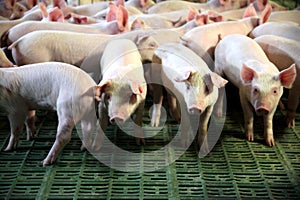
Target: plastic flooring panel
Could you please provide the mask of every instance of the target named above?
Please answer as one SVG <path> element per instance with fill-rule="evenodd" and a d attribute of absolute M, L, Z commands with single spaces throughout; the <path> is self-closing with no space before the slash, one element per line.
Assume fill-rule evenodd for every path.
<path fill-rule="evenodd" d="M 265 145 L 263 137 L 263 124 L 260 118 L 255 119 L 255 142 L 246 141 L 243 132 L 243 122 L 240 107 L 229 106 L 224 127 L 221 136 L 211 152 L 203 158 L 198 158 L 196 142 L 192 144 L 187 151 L 174 162 L 166 166 L 153 166 L 153 168 L 161 168 L 152 172 L 138 173 L 123 172 L 111 168 L 100 162 L 87 151 L 80 151 L 81 141 L 74 129 L 71 141 L 63 150 L 54 165 L 45 167 L 41 166 L 41 161 L 46 157 L 55 139 L 57 123 L 57 117 L 55 112 L 38 112 L 37 131 L 36 137 L 31 141 L 26 141 L 25 129 L 22 134 L 17 150 L 10 152 L 4 151 L 9 139 L 9 125 L 5 116 L 0 115 L 0 199 L 300 199 L 300 111 L 296 116 L 296 125 L 295 129 L 282 127 L 282 121 L 284 117 L 284 113 L 278 110 L 274 118 L 274 135 L 276 144 L 273 148 Z M 168 118 L 167 122 L 164 126 L 161 133 L 153 137 L 146 139 L 147 144 L 143 146 L 137 146 L 133 137 L 124 134 L 118 127 L 110 125 L 106 133 L 111 140 L 118 146 L 132 152 L 151 152 L 157 150 L 167 143 L 178 129 L 178 124 Z M 153 152 L 153 157 L 149 157 L 140 162 L 141 166 L 151 167 L 158 155 Z M 149 125 L 149 114 L 145 111 L 144 123 Z M 148 132 L 152 131 L 151 127 L 147 127 Z M 170 157 L 175 152 L 169 151 Z M 108 155 L 106 159 L 111 159 Z"/>

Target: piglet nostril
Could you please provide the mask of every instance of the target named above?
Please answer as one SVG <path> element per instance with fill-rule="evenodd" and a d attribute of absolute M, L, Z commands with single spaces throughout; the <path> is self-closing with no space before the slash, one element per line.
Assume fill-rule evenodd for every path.
<path fill-rule="evenodd" d="M 111 118 L 110 121 L 111 124 L 115 124 L 115 118 Z"/>

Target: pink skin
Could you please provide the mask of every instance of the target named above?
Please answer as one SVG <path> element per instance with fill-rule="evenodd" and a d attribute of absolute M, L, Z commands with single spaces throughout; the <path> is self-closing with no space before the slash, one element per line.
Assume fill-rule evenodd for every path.
<path fill-rule="evenodd" d="M 164 13 L 172 11 L 180 10 L 184 8 L 186 8 L 190 6 L 196 8 L 196 9 L 207 10 L 214 10 L 218 12 L 222 12 L 226 10 L 236 9 L 239 8 L 244 7 L 247 5 L 247 1 L 243 0 L 238 1 L 234 1 L 228 0 L 229 1 L 223 0 L 211 0 L 205 3 L 196 3 L 185 1 L 168 1 L 162 2 L 153 6 L 149 9 L 148 8 L 148 13 Z"/>
<path fill-rule="evenodd" d="M 297 76 L 292 87 L 289 92 L 288 100 L 286 110 L 287 110 L 286 117 L 286 123 L 288 127 L 295 127 L 295 116 L 297 108 L 299 104 L 300 95 L 299 90 L 300 92 L 300 59 L 299 55 L 300 49 L 300 43 L 293 40 L 273 35 L 264 35 L 256 38 L 255 37 L 255 41 L 259 44 L 266 54 L 272 63 L 276 65 L 279 70 L 283 70 L 295 63 L 296 65 Z"/>
<path fill-rule="evenodd" d="M 15 26 L 8 31 L 8 37 L 7 42 L 9 46 L 11 44 L 24 35 L 33 31 L 42 30 L 55 30 L 75 32 L 83 33 L 104 34 L 115 34 L 129 30 L 128 23 L 128 14 L 124 8 L 120 7 L 117 18 L 118 19 L 110 22 L 100 23 L 89 25 L 81 25 L 65 23 L 54 22 L 50 23 L 44 22 L 37 22 L 33 21 L 27 22 L 22 23 Z"/>
<path fill-rule="evenodd" d="M 53 21 L 60 22 L 64 22 L 64 17 L 63 13 L 59 8 L 55 7 L 52 9 L 51 9 L 48 11 L 45 4 L 40 2 L 39 7 L 42 13 L 43 17 L 42 21 L 49 22 Z"/>
<path fill-rule="evenodd" d="M 284 11 L 272 12 L 268 21 L 280 21 L 293 22 L 299 24 L 300 24 L 300 11 L 298 10 L 287 10 L 289 11 Z"/>
<path fill-rule="evenodd" d="M 291 39 L 300 42 L 300 36 L 299 38 L 300 32 L 300 28 L 297 24 L 293 23 L 283 22 L 268 22 L 264 24 L 255 28 L 251 33 L 250 36 L 253 38 L 258 37 L 262 35 L 275 35 Z"/>
<path fill-rule="evenodd" d="M 160 117 L 161 113 L 160 112 L 163 100 L 162 85 L 166 86 L 167 91 L 171 90 L 179 99 L 181 107 L 184 106 L 183 110 L 184 114 L 180 114 L 178 105 L 175 96 L 168 94 L 170 113 L 173 118 L 178 121 L 183 120 L 183 123 L 181 141 L 183 146 L 187 146 L 190 142 L 189 131 L 191 127 L 189 117 L 197 113 L 201 114 L 198 132 L 198 142 L 199 146 L 204 145 L 204 150 L 208 152 L 208 145 L 206 139 L 208 121 L 211 115 L 215 103 L 218 97 L 218 88 L 222 87 L 228 82 L 216 74 L 210 71 L 205 62 L 193 52 L 189 49 L 177 43 L 167 43 L 169 44 L 160 45 L 159 48 L 155 50 L 155 55 L 153 59 L 153 63 L 158 63 L 152 65 L 152 81 L 159 84 L 153 84 L 153 111 L 151 119 L 151 125 L 155 127 L 159 125 Z M 157 75 L 161 73 L 161 77 Z"/>
<path fill-rule="evenodd" d="M 42 15 L 40 11 L 38 11 L 28 15 L 26 15 L 19 19 L 13 20 L 0 20 L 0 29 L 1 47 L 3 47 L 8 46 L 7 41 L 7 34 L 8 30 L 17 25 L 21 23 L 29 20 L 34 21 L 39 21 L 42 19 Z"/>
<path fill-rule="evenodd" d="M 147 89 L 144 77 L 143 67 L 140 54 L 135 44 L 131 40 L 123 39 L 117 39 L 109 42 L 105 47 L 101 61 L 101 65 L 102 79 L 97 88 L 97 98 L 101 100 L 99 109 L 101 113 L 99 119 L 103 129 L 106 129 L 108 118 L 111 123 L 116 121 L 122 124 L 134 113 L 137 113 L 134 121 L 137 126 L 135 126 L 135 134 L 137 138 L 137 145 L 145 144 L 142 127 L 142 117 L 146 95 Z"/>
<path fill-rule="evenodd" d="M 148 31 L 133 31 L 118 35 L 101 35 L 66 32 L 50 31 L 35 31 L 26 35 L 9 47 L 12 51 L 13 58 L 17 65 L 21 65 L 35 63 L 54 61 L 58 61 L 68 63 L 80 67 L 85 71 L 86 71 L 93 77 L 96 82 L 99 82 L 100 75 L 99 62 L 99 57 L 104 48 L 104 44 L 108 39 L 119 38 L 126 38 L 134 41 L 139 48 L 143 60 L 150 60 L 153 54 L 153 50 L 158 46 L 156 42 Z M 78 48 L 79 45 L 82 48 Z M 75 52 L 74 49 L 78 49 Z"/>
<path fill-rule="evenodd" d="M 262 14 L 260 18 L 256 17 L 251 17 L 243 19 L 236 21 L 228 21 L 211 24 L 205 26 L 201 26 L 193 29 L 189 31 L 181 37 L 182 43 L 183 44 L 196 52 L 200 49 L 208 54 L 213 58 L 215 48 L 220 39 L 228 35 L 235 34 L 239 34 L 248 35 L 255 27 L 259 26 L 267 21 L 269 14 L 270 16 L 271 10 L 268 6 Z M 206 37 L 209 35 L 211 37 Z M 202 39 L 205 38 L 205 40 Z"/>
<path fill-rule="evenodd" d="M 54 163 L 59 154 L 67 143 L 71 140 L 72 129 L 77 122 L 81 123 L 83 137 L 83 141 L 86 145 L 91 134 L 94 130 L 94 127 L 97 122 L 94 109 L 94 88 L 96 84 L 85 72 L 73 66 L 63 63 L 42 63 L 13 68 L 0 69 L 1 77 L 6 77 L 0 80 L 0 105 L 7 115 L 11 126 L 11 134 L 9 142 L 5 151 L 11 151 L 17 148 L 19 137 L 25 122 L 27 129 L 27 139 L 33 138 L 35 130 L 34 123 L 34 109 L 50 109 L 57 110 L 58 119 L 58 123 L 56 139 L 50 151 L 47 156 L 42 162 L 43 166 L 50 165 Z M 92 144 L 92 148 L 99 148 L 101 141 L 97 139 L 98 144 Z M 72 111 L 80 108 L 80 112 L 74 112 Z M 76 86 L 76 91 L 74 88 L 74 83 Z M 73 104 L 75 101 L 80 103 Z M 80 80 L 80 84 L 76 84 Z M 35 78 L 32 78 L 33 73 Z M 42 82 L 45 84 L 40 84 Z"/>
<path fill-rule="evenodd" d="M 283 87 L 290 88 L 295 79 L 296 75 L 295 64 L 280 72 L 274 64 L 270 62 L 266 55 L 259 45 L 253 40 L 246 36 L 235 34 L 226 37 L 222 39 L 216 48 L 215 55 L 215 72 L 222 76 L 226 76 L 235 86 L 239 88 L 240 99 L 244 114 L 245 132 L 247 140 L 252 141 L 254 140 L 253 127 L 253 108 L 257 115 L 263 115 L 264 121 L 264 135 L 267 146 L 275 146 L 273 134 L 273 129 L 272 120 L 281 96 L 283 92 Z M 217 109 L 217 114 L 222 116 L 222 101 L 219 101 Z M 221 91 L 219 100 L 224 98 L 224 91 Z"/>

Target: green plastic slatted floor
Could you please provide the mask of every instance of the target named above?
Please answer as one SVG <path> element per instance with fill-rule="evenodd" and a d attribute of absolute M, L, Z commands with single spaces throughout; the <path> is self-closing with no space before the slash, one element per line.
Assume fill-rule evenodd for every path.
<path fill-rule="evenodd" d="M 55 139 L 57 120 L 56 113 L 39 114 L 40 122 L 37 123 L 38 132 L 34 141 L 25 141 L 25 130 L 20 141 L 19 148 L 13 152 L 3 152 L 9 138 L 9 125 L 7 120 L 4 116 L 0 116 L 0 199 L 132 199 L 216 199 L 220 198 L 235 199 L 247 199 L 251 198 L 266 199 L 300 199 L 300 115 L 298 110 L 295 130 L 282 127 L 283 113 L 278 110 L 274 118 L 274 131 L 276 146 L 272 148 L 264 144 L 262 135 L 263 129 L 262 120 L 257 120 L 255 126 L 255 142 L 249 142 L 244 139 L 242 119 L 242 113 L 239 107 L 229 106 L 226 121 L 221 137 L 210 154 L 202 159 L 197 158 L 195 143 L 174 163 L 157 171 L 146 173 L 131 173 L 121 172 L 110 168 L 99 162 L 88 152 L 84 152 L 80 150 L 81 141 L 74 130 L 71 142 L 66 146 L 55 165 L 46 167 L 41 167 L 40 163 L 47 154 Z M 147 140 L 147 146 L 143 147 L 136 146 L 132 138 L 125 135 L 116 127 L 110 126 L 109 130 L 110 138 L 118 141 L 118 146 L 142 151 L 161 146 L 165 141 L 164 134 Z M 174 122 L 169 120 L 164 131 L 176 130 L 178 127 Z M 145 120 L 149 124 L 149 119 L 146 115 Z"/>

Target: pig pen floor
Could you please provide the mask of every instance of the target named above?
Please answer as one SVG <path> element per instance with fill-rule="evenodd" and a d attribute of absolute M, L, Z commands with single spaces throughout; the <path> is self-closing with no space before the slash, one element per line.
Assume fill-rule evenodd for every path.
<path fill-rule="evenodd" d="M 282 121 L 284 116 L 282 111 L 277 111 L 274 117 L 274 134 L 276 147 L 267 147 L 263 141 L 262 119 L 257 119 L 255 125 L 255 142 L 249 142 L 244 139 L 242 114 L 239 103 L 234 102 L 228 106 L 226 121 L 220 138 L 210 154 L 201 159 L 197 157 L 195 143 L 174 163 L 157 171 L 144 173 L 130 173 L 118 171 L 110 168 L 98 161 L 87 151 L 80 151 L 81 140 L 74 129 L 72 139 L 60 155 L 55 165 L 42 167 L 40 163 L 45 157 L 53 144 L 55 138 L 57 122 L 56 112 L 39 112 L 38 130 L 34 141 L 26 141 L 25 130 L 21 137 L 18 149 L 12 152 L 3 152 L 9 140 L 9 125 L 6 117 L 0 115 L 0 199 L 216 199 L 220 198 L 233 199 L 300 199 L 300 113 L 298 109 L 295 129 L 284 128 Z M 136 146 L 133 138 L 124 134 L 115 126 L 110 126 L 108 131 L 111 139 L 116 140 L 119 147 L 142 152 L 161 147 L 162 143 L 168 140 L 166 136 L 168 131 L 178 129 L 178 125 L 169 118 L 164 129 L 165 134 L 160 134 L 152 138 L 147 139 L 147 145 L 142 147 Z M 149 121 L 148 114 L 145 114 L 144 120 L 147 125 Z M 151 101 L 147 101 L 147 105 L 151 105 Z"/>

